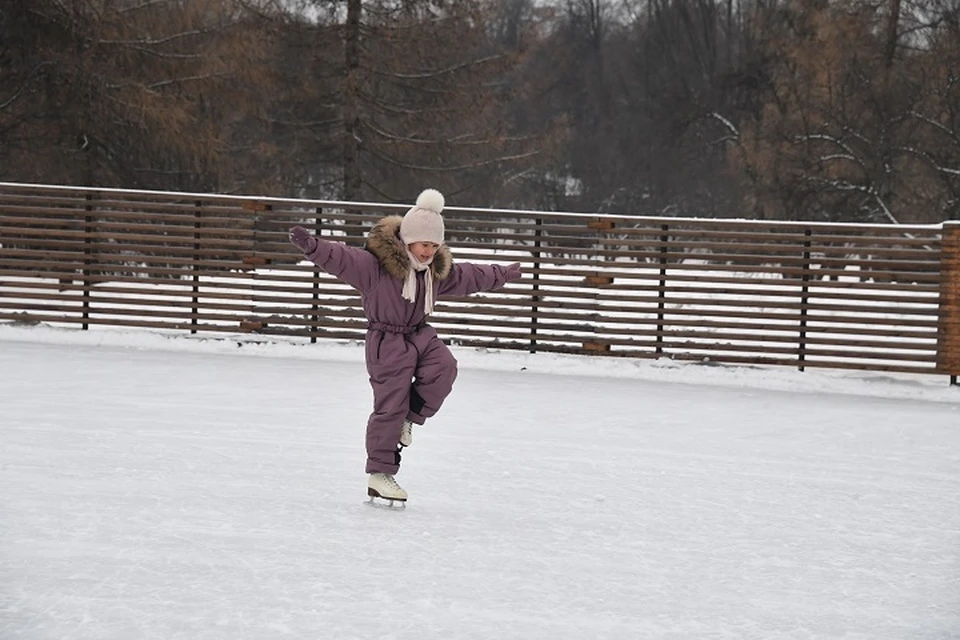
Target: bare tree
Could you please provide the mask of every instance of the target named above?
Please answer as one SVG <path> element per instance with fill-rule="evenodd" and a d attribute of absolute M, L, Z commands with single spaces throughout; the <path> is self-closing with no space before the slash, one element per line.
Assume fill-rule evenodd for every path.
<path fill-rule="evenodd" d="M 928 221 L 945 207 L 942 194 L 953 189 L 951 167 L 956 166 L 950 135 L 957 127 L 947 102 L 957 97 L 950 84 L 936 80 L 956 65 L 956 53 L 940 46 L 947 40 L 915 29 L 908 40 L 918 44 L 900 49 L 902 15 L 916 15 L 918 8 L 909 2 L 882 5 L 855 1 L 840 3 L 797 3 L 782 10 L 779 33 L 767 40 L 770 83 L 764 93 L 764 107 L 758 119 L 743 124 L 735 151 L 737 166 L 755 173 L 753 198 L 768 216 L 899 222 Z"/>
<path fill-rule="evenodd" d="M 550 56 L 558 66 L 554 101 L 569 115 L 574 132 L 569 155 L 569 171 L 583 187 L 574 205 L 580 209 L 678 215 L 734 215 L 737 211 L 737 180 L 726 171 L 725 146 L 716 142 L 716 128 L 705 116 L 725 110 L 735 120 L 740 93 L 730 90 L 732 77 L 743 62 L 739 53 L 740 23 L 732 4 L 721 5 L 709 0 L 690 2 L 659 0 L 631 3 L 591 0 L 565 2 L 562 24 L 551 36 Z"/>
<path fill-rule="evenodd" d="M 513 108 L 522 89 L 513 75 L 523 62 L 528 36 L 521 22 L 515 22 L 508 42 L 488 24 L 503 24 L 499 12 L 516 9 L 503 3 L 470 2 L 440 3 L 418 0 L 402 2 L 348 0 L 340 13 L 332 9 L 332 3 L 313 2 L 315 19 L 307 20 L 304 13 L 288 14 L 284 33 L 312 33 L 320 43 L 301 60 L 300 95 L 312 96 L 310 101 L 278 100 L 270 107 L 271 113 L 286 110 L 289 115 L 281 129 L 298 138 L 322 162 L 309 162 L 311 175 L 301 175 L 302 185 L 320 185 L 346 200 L 409 200 L 428 183 L 456 196 L 472 197 L 477 204 L 492 203 L 513 176 L 541 163 L 553 129 L 548 121 L 520 132 Z M 315 64 L 312 55 L 324 58 L 322 64 Z"/>
<path fill-rule="evenodd" d="M 228 124 L 236 119 L 236 114 L 251 107 L 248 90 L 254 83 L 256 49 L 248 46 L 247 8 L 227 0 L 194 0 L 186 3 L 167 0 L 112 2 L 105 0 L 16 0 L 2 15 L 6 30 L 17 27 L 21 31 L 7 51 L 17 61 L 12 92 L 2 99 L 6 177 L 49 182 L 58 181 L 91 184 L 217 190 Z M 220 100 L 225 93 L 233 96 L 231 101 Z"/>

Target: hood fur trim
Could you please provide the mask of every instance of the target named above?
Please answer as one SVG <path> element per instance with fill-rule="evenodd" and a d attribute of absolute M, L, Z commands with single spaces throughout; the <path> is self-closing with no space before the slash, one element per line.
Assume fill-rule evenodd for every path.
<path fill-rule="evenodd" d="M 380 219 L 368 233 L 365 245 L 365 249 L 374 255 L 388 272 L 395 277 L 402 280 L 406 277 L 411 265 L 405 246 L 398 236 L 403 217 L 399 215 L 392 215 Z M 449 276 L 452 266 L 452 255 L 446 245 L 442 244 L 438 249 L 430 266 L 435 279 L 442 280 Z"/>

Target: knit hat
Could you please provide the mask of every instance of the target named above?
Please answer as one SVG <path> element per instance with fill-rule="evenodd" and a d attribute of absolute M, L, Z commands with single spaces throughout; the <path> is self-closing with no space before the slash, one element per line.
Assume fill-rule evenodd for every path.
<path fill-rule="evenodd" d="M 404 215 L 400 227 L 400 237 L 404 244 L 408 245 L 417 242 L 430 242 L 443 245 L 445 228 L 443 218 L 441 214 L 445 204 L 444 196 L 438 191 L 434 189 L 426 189 L 418 196 L 415 206 Z"/>

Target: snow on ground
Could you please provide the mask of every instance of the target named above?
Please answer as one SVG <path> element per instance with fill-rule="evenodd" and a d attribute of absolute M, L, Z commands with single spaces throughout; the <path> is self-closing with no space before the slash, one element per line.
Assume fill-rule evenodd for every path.
<path fill-rule="evenodd" d="M 941 377 L 703 366 L 662 362 L 455 350 L 462 364 L 455 391 L 438 417 L 417 431 L 398 480 L 412 494 L 408 510 L 398 513 L 364 507 L 363 428 L 371 401 L 359 345 L 251 342 L 246 339 L 200 339 L 131 331 L 0 327 L 0 639 L 400 639 L 561 638 L 930 640 L 960 638 L 960 393 Z"/>

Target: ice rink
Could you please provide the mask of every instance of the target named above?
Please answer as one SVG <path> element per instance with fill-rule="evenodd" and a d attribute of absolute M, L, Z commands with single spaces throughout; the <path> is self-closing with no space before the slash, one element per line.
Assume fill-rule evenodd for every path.
<path fill-rule="evenodd" d="M 439 416 L 417 431 L 397 479 L 410 494 L 409 507 L 398 513 L 365 507 L 364 428 L 371 401 L 360 346 L 240 346 L 217 342 L 92 338 L 89 332 L 6 328 L 0 330 L 0 631 L 2 640 L 413 639 L 523 639 L 942 640 L 960 638 L 960 390 L 938 380 L 628 363 L 596 363 L 587 359 L 462 352 L 459 382 Z"/>

